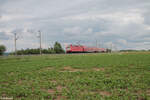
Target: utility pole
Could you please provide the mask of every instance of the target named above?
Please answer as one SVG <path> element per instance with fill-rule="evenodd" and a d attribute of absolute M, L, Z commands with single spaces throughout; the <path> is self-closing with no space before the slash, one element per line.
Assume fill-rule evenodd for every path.
<path fill-rule="evenodd" d="M 36 30 L 36 35 L 38 32 L 38 36 L 35 37 L 39 38 L 39 43 L 40 55 L 42 54 L 42 34 L 40 30 L 38 31 L 37 32 Z M 28 32 L 34 33 L 35 31 L 33 30 L 28 30 Z"/>
<path fill-rule="evenodd" d="M 101 48 L 101 43 L 99 43 L 98 46 L 98 48 Z"/>
<path fill-rule="evenodd" d="M 16 41 L 18 40 L 17 33 L 14 33 L 14 41 L 15 45 L 14 43 L 15 49 L 15 55 L 17 55 L 17 54 Z"/>
<path fill-rule="evenodd" d="M 118 52 L 117 46 L 115 44 L 114 46 L 115 52 Z"/>
<path fill-rule="evenodd" d="M 113 50 L 113 44 L 111 42 L 110 47 L 112 53 Z"/>
<path fill-rule="evenodd" d="M 98 47 L 97 43 L 97 39 L 96 42 L 96 47 Z"/>
<path fill-rule="evenodd" d="M 40 45 L 40 54 L 42 54 L 42 45 L 41 41 L 42 43 L 41 36 L 41 31 L 40 30 L 38 31 L 39 33 Z"/>

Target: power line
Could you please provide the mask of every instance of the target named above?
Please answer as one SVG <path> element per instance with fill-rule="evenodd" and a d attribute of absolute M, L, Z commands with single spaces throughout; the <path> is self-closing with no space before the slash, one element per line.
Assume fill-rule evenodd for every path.
<path fill-rule="evenodd" d="M 17 41 L 19 37 L 17 37 L 17 33 L 14 33 L 14 43 L 15 51 L 15 55 L 17 55 L 17 49 L 16 44 L 17 46 Z"/>
<path fill-rule="evenodd" d="M 79 45 L 80 45 L 81 40 L 80 40 L 75 43 Z"/>
<path fill-rule="evenodd" d="M 40 30 L 39 29 L 37 38 L 39 38 L 39 44 L 40 54 L 42 54 L 42 34 Z M 37 35 L 37 31 L 32 30 L 28 30 L 28 32 L 33 33 L 35 32 Z"/>
<path fill-rule="evenodd" d="M 98 44 L 96 39 L 96 47 L 98 47 Z"/>
<path fill-rule="evenodd" d="M 101 43 L 99 41 L 98 46 L 100 49 L 101 47 Z"/>
<path fill-rule="evenodd" d="M 41 32 L 39 29 L 38 33 L 39 31 L 39 36 L 38 36 L 40 40 L 40 54 L 42 54 L 42 41 L 41 37 L 42 39 Z"/>

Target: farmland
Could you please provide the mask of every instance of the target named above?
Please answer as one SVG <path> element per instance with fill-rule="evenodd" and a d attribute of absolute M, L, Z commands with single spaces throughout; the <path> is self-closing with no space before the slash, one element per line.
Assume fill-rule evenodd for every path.
<path fill-rule="evenodd" d="M 20 56 L 0 57 L 0 97 L 12 97 L 16 100 L 150 100 L 150 53 L 146 52 L 147 53 L 135 53 L 99 54 L 95 54 L 59 55 L 53 55 L 31 56 Z"/>

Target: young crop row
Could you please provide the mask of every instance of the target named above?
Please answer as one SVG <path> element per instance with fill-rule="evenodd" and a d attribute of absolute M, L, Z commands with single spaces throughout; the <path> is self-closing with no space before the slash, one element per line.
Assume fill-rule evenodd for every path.
<path fill-rule="evenodd" d="M 13 56 L 0 58 L 0 97 L 12 97 L 16 100 L 149 100 L 150 98 L 150 77 L 149 79 L 150 73 L 150 55 L 143 53 L 134 53 L 132 54 L 92 54 L 70 55 L 55 55 L 33 56 L 21 56 L 15 57 Z"/>

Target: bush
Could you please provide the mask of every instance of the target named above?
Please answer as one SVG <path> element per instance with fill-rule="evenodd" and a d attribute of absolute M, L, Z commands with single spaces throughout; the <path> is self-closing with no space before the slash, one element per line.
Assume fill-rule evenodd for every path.
<path fill-rule="evenodd" d="M 2 54 L 6 51 L 6 47 L 4 45 L 0 45 L 0 55 L 4 55 Z"/>
<path fill-rule="evenodd" d="M 64 53 L 65 52 L 61 46 L 61 44 L 57 42 L 55 42 L 54 47 L 54 51 L 57 53 Z"/>

